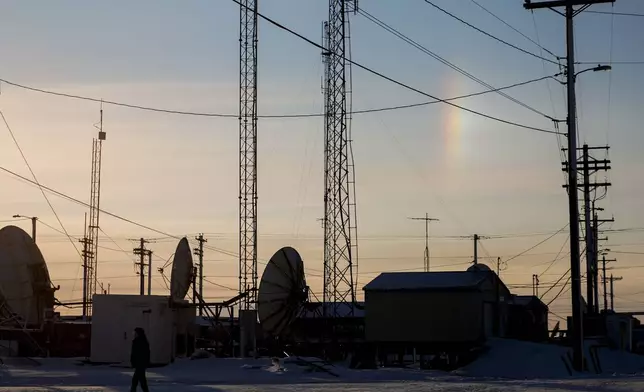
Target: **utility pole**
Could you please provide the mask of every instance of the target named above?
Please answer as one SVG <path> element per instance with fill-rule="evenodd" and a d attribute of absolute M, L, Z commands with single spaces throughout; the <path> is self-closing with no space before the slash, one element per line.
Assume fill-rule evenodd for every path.
<path fill-rule="evenodd" d="M 613 275 L 611 273 L 610 280 L 610 305 L 611 311 L 614 311 L 614 281 L 618 281 L 623 279 L 623 277 L 613 277 Z"/>
<path fill-rule="evenodd" d="M 478 264 L 478 242 L 480 238 L 478 234 L 474 234 L 473 238 L 474 242 L 474 259 L 473 264 Z"/>
<path fill-rule="evenodd" d="M 197 267 L 193 267 L 192 281 L 193 295 L 192 294 L 193 299 L 193 303 L 194 305 L 197 301 L 197 288 L 196 284 L 197 278 Z M 200 302 L 200 306 L 199 307 L 201 311 L 201 300 Z"/>
<path fill-rule="evenodd" d="M 152 272 L 152 253 L 154 253 L 150 250 L 147 251 L 148 261 L 148 295 L 151 295 L 151 290 Z"/>
<path fill-rule="evenodd" d="M 32 238 L 34 242 L 35 244 L 36 242 L 36 229 L 38 217 L 33 217 L 31 218 L 32 226 Z"/>
<path fill-rule="evenodd" d="M 198 293 L 201 299 L 203 296 L 203 258 L 204 254 L 203 249 L 204 243 L 208 241 L 203 237 L 203 233 L 200 233 L 198 237 L 194 237 L 199 243 L 199 247 L 193 250 L 194 255 L 198 256 L 198 274 L 199 278 L 198 283 Z M 199 316 L 203 316 L 203 307 L 200 302 L 198 311 Z"/>
<path fill-rule="evenodd" d="M 586 250 L 586 270 L 587 280 L 586 295 L 588 307 L 588 313 L 598 313 L 598 284 L 597 280 L 598 274 L 598 262 L 597 247 L 598 249 L 597 225 L 600 221 L 595 221 L 596 218 L 594 201 L 591 201 L 591 192 L 600 187 L 608 188 L 612 184 L 608 182 L 590 182 L 591 175 L 601 170 L 607 171 L 611 169 L 610 165 L 611 161 L 607 159 L 599 160 L 590 155 L 590 151 L 595 150 L 604 150 L 608 151 L 609 146 L 590 147 L 585 143 L 582 148 L 575 149 L 582 151 L 582 160 L 577 162 L 577 170 L 581 170 L 583 174 L 583 183 L 577 186 L 583 189 L 584 205 L 584 226 Z M 569 168 L 567 162 L 563 162 L 563 171 L 567 172 Z M 563 186 L 570 192 L 569 184 Z M 607 222 L 611 220 L 601 220 L 601 222 Z"/>
<path fill-rule="evenodd" d="M 88 315 L 88 307 L 87 300 L 88 286 L 87 282 L 88 278 L 88 267 L 91 253 L 90 248 L 91 242 L 87 235 L 87 227 L 86 223 L 87 219 L 87 214 L 85 214 L 85 221 L 84 236 L 80 241 L 83 245 L 82 255 L 83 259 L 83 283 L 82 292 L 83 296 L 82 307 L 82 314 L 83 320 L 86 320 Z"/>
<path fill-rule="evenodd" d="M 606 259 L 605 255 L 603 255 L 602 263 L 603 275 L 603 280 L 604 307 L 604 311 L 608 311 L 608 297 L 607 284 L 608 278 L 606 274 L 606 264 L 610 262 L 614 262 L 618 260 L 614 259 Z"/>
<path fill-rule="evenodd" d="M 139 241 L 140 242 L 139 247 L 133 250 L 134 254 L 140 256 L 140 262 L 135 264 L 140 268 L 139 272 L 140 278 L 140 295 L 145 295 L 145 265 L 146 267 L 145 258 L 149 251 L 145 248 L 145 244 L 150 242 L 141 237 Z"/>
<path fill-rule="evenodd" d="M 407 219 L 416 220 L 420 220 L 425 222 L 425 240 L 424 263 L 424 271 L 429 273 L 430 267 L 430 263 L 429 240 L 429 223 L 432 221 L 439 221 L 439 219 L 433 218 L 429 218 L 428 212 L 424 217 L 412 217 Z"/>
<path fill-rule="evenodd" d="M 578 371 L 583 371 L 584 366 L 583 349 L 583 318 L 581 308 L 581 290 L 580 267 L 578 203 L 576 185 L 577 187 L 577 142 L 575 82 L 574 34 L 573 21 L 576 11 L 573 7 L 577 5 L 582 5 L 582 10 L 588 6 L 594 4 L 614 2 L 616 0 L 562 0 L 533 2 L 529 0 L 525 0 L 524 7 L 529 10 L 549 8 L 564 16 L 566 20 L 566 43 L 567 51 L 566 55 L 567 65 L 566 69 L 567 83 L 567 114 L 568 158 L 569 162 L 568 181 L 571 187 L 568 192 L 569 211 L 571 270 L 572 324 L 573 368 Z M 554 9 L 559 7 L 565 7 L 565 14 Z"/>
<path fill-rule="evenodd" d="M 533 296 L 539 297 L 539 278 L 537 274 L 533 274 Z"/>

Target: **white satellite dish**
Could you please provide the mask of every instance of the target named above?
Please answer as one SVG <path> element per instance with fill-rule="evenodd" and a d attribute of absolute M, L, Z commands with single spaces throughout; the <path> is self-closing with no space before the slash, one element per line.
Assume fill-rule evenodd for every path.
<path fill-rule="evenodd" d="M 308 295 L 308 289 L 306 285 L 303 262 L 298 252 L 290 247 L 284 247 L 274 254 L 265 268 L 259 287 L 257 306 L 259 320 L 262 327 L 267 333 L 274 335 L 281 335 L 298 314 Z"/>
<path fill-rule="evenodd" d="M 170 286 L 171 294 L 171 298 L 175 301 L 180 301 L 184 299 L 192 282 L 193 274 L 193 265 L 192 252 L 186 236 L 179 241 L 174 255 L 171 276 L 171 282 Z"/>
<path fill-rule="evenodd" d="M 42 254 L 32 238 L 23 230 L 15 226 L 6 226 L 0 230 L 0 300 L 6 301 L 6 307 L 19 318 L 19 322 L 24 325 L 39 325 L 44 322 L 46 309 L 52 309 L 54 304 L 54 292 L 46 264 Z"/>

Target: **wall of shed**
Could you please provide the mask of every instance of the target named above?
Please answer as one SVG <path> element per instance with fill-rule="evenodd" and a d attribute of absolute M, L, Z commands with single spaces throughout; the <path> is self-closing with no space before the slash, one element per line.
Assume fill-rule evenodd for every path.
<path fill-rule="evenodd" d="M 476 341 L 484 337 L 484 321 L 482 293 L 473 291 L 468 292 L 438 291 L 365 291 L 365 336 L 367 341 L 382 342 L 421 342 L 426 343 L 435 342 L 439 343 L 448 342 L 469 342 Z"/>
<path fill-rule="evenodd" d="M 135 327 L 141 327 L 145 330 L 150 346 L 150 359 L 152 364 L 168 364 L 174 359 L 176 348 L 176 337 L 179 332 L 185 333 L 188 328 L 188 320 L 194 320 L 194 309 L 171 309 L 168 297 L 162 296 L 116 295 L 95 295 L 93 299 L 92 331 L 91 336 L 91 361 L 102 363 L 129 363 L 131 345 Z"/>

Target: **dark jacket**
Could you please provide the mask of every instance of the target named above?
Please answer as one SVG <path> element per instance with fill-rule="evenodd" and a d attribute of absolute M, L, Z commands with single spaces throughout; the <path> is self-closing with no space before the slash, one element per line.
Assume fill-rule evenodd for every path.
<path fill-rule="evenodd" d="M 132 367 L 136 369 L 144 369 L 150 366 L 150 350 L 148 341 L 145 335 L 141 335 L 133 339 L 130 359 Z"/>

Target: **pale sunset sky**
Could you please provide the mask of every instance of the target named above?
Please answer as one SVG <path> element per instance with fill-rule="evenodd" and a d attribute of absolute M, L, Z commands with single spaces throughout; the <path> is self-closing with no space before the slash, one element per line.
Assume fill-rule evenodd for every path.
<path fill-rule="evenodd" d="M 478 235 L 504 238 L 482 239 L 479 254 L 487 262 L 508 259 L 547 238 L 568 223 L 567 202 L 557 136 L 495 122 L 441 103 L 408 109 L 355 115 L 352 124 L 356 167 L 361 288 L 381 270 L 423 269 L 424 224 L 406 218 L 428 214 L 441 222 L 431 224 L 432 270 L 464 270 L 473 257 L 472 240 L 448 237 Z M 186 111 L 236 114 L 238 110 L 239 6 L 228 0 L 154 0 L 95 2 L 75 0 L 0 0 L 0 79 L 37 88 L 133 104 Z M 184 116 L 105 105 L 101 208 L 170 234 L 193 238 L 199 232 L 207 233 L 208 245 L 238 253 L 238 119 Z M 644 18 L 586 13 L 576 16 L 577 60 L 597 64 L 614 60 L 612 72 L 584 73 L 577 82 L 580 143 L 610 146 L 612 189 L 600 203 L 606 218 L 615 215 L 613 229 L 644 228 L 642 197 L 644 98 L 644 64 L 618 64 L 644 60 Z M 303 256 L 311 290 L 321 293 L 323 186 L 323 119 L 259 119 L 259 258 L 264 261 L 282 246 L 294 246 Z M 96 135 L 100 104 L 32 92 L 0 82 L 0 107 L 41 184 L 84 201 L 89 201 L 92 138 Z M 559 67 L 518 51 L 477 32 L 421 0 L 359 0 L 360 7 L 446 59 L 497 88 L 558 73 Z M 320 50 L 261 20 L 259 27 L 259 114 L 321 113 L 324 103 L 320 87 L 323 69 Z M 352 59 L 379 72 L 444 99 L 487 89 L 412 47 L 358 14 L 351 16 Z M 29 231 L 29 221 L 10 222 L 14 213 L 40 218 L 38 241 L 61 301 L 81 300 L 81 260 L 68 239 L 45 225 L 61 229 L 38 188 L 0 171 L 0 225 L 15 224 Z M 98 279 L 114 293 L 138 293 L 138 280 L 133 269 L 133 237 L 157 238 L 150 245 L 158 268 L 170 258 L 178 241 L 102 214 L 101 227 L 116 243 L 100 233 Z M 516 293 L 531 293 L 531 274 L 542 274 L 542 293 L 569 268 L 566 230 L 526 253 L 509 261 L 500 276 Z M 616 252 L 612 273 L 625 278 L 615 285 L 619 310 L 642 310 L 644 229 L 609 232 L 606 246 Z M 525 11 L 522 0 L 477 0 L 489 10 L 555 54 L 565 56 L 564 19 L 550 10 Z M 328 5 L 326 0 L 261 0 L 259 11 L 319 43 Z M 428 99 L 356 68 L 353 72 L 353 106 L 355 110 L 418 103 Z M 435 0 L 436 4 L 480 28 L 539 56 L 540 48 L 468 0 Z M 494 93 L 457 101 L 461 105 L 502 119 L 553 130 L 552 121 Z M 511 89 L 505 92 L 554 118 L 565 119 L 565 87 L 550 79 Z M 237 289 L 238 258 L 206 249 L 205 276 L 214 283 Z M 53 195 L 48 195 L 67 230 L 76 239 L 83 235 L 85 208 Z M 32 178 L 6 127 L 0 122 L 0 166 Z M 644 13 L 641 0 L 618 0 L 615 5 L 592 6 L 591 10 Z M 236 292 L 208 283 L 205 296 L 212 300 L 233 297 Z M 555 314 L 567 315 L 571 296 L 568 290 L 550 306 Z M 168 294 L 161 277 L 154 271 L 153 293 Z M 543 298 L 548 303 L 561 288 L 557 286 Z"/>

